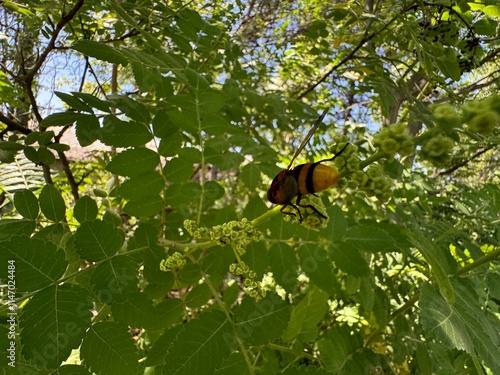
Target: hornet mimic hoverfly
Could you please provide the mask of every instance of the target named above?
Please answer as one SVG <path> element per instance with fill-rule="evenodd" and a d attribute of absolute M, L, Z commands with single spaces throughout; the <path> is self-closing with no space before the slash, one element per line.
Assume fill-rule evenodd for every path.
<path fill-rule="evenodd" d="M 315 193 L 336 185 L 340 176 L 339 172 L 336 168 L 320 164 L 323 162 L 332 161 L 345 150 L 348 144 L 341 150 L 330 158 L 311 163 L 300 164 L 291 170 L 291 166 L 296 158 L 308 142 L 314 133 L 321 124 L 328 111 L 326 109 L 320 116 L 308 133 L 293 156 L 287 168 L 278 173 L 272 182 L 270 187 L 267 192 L 267 196 L 269 201 L 274 204 L 282 204 L 280 211 L 286 214 L 296 216 L 292 213 L 283 211 L 286 206 L 293 206 L 298 213 L 300 223 L 302 220 L 302 215 L 297 206 L 306 208 L 310 208 L 320 216 L 326 219 L 313 205 L 300 205 L 302 195 L 311 194 L 316 195 Z M 291 202 L 296 195 L 297 197 L 295 204 Z"/>

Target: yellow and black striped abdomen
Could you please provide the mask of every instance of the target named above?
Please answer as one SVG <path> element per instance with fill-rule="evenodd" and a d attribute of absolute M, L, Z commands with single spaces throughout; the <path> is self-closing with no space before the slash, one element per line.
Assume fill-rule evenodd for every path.
<path fill-rule="evenodd" d="M 319 192 L 335 185 L 338 181 L 340 174 L 336 168 L 327 166 L 319 163 L 308 163 L 302 164 L 294 168 L 293 173 L 298 182 L 299 194 L 304 195 Z"/>

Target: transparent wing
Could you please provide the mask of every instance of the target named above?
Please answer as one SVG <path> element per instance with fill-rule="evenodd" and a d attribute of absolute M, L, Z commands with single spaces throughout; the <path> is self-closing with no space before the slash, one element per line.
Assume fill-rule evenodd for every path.
<path fill-rule="evenodd" d="M 311 128 L 305 137 L 296 151 L 289 164 L 287 168 L 287 171 L 291 167 L 294 161 L 299 154 L 306 145 L 317 129 L 322 123 L 322 121 L 328 112 L 330 108 L 326 108 L 315 123 Z"/>

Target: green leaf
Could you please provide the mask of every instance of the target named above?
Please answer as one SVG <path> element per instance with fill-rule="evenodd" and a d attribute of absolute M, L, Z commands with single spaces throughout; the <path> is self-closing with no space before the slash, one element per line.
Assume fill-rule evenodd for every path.
<path fill-rule="evenodd" d="M 83 196 L 75 203 L 74 212 L 73 214 L 76 220 L 81 224 L 87 221 L 95 220 L 97 216 L 98 212 L 98 208 L 96 203 L 93 199 L 88 196 Z"/>
<path fill-rule="evenodd" d="M 71 48 L 87 56 L 91 57 L 117 65 L 128 66 L 128 61 L 119 50 L 109 45 L 90 40 L 78 40 L 72 44 Z"/>
<path fill-rule="evenodd" d="M 221 184 L 215 181 L 207 181 L 204 186 L 203 192 L 204 194 L 204 198 L 203 205 L 206 206 L 212 205 L 216 200 L 221 198 L 225 195 L 225 191 Z"/>
<path fill-rule="evenodd" d="M 498 5 L 488 5 L 483 8 L 482 9 L 483 13 L 489 16 L 494 17 L 500 17 L 500 6 Z"/>
<path fill-rule="evenodd" d="M 271 247 L 268 253 L 269 255 L 269 263 L 273 272 L 273 276 L 277 284 L 281 286 L 287 291 L 291 291 L 297 282 L 297 270 L 298 266 L 294 250 L 289 246 L 282 243 L 274 243 Z"/>
<path fill-rule="evenodd" d="M 299 366 L 296 366 L 290 367 L 280 373 L 280 375 L 332 375 L 324 369 L 316 367 L 318 366 L 312 365 L 303 365 Z M 358 375 L 356 374 L 350 373 L 350 375 Z"/>
<path fill-rule="evenodd" d="M 289 323 L 286 330 L 283 335 L 283 340 L 287 342 L 291 342 L 295 340 L 299 340 L 304 343 L 315 340 L 318 335 L 318 323 L 324 317 L 328 310 L 328 303 L 327 305 L 328 295 L 326 292 L 313 288 L 306 295 L 293 309 Z"/>
<path fill-rule="evenodd" d="M 234 338 L 231 326 L 225 314 L 219 310 L 214 310 L 201 314 L 198 319 L 192 320 L 185 325 L 182 334 L 177 336 L 164 359 L 164 365 L 161 373 L 171 375 L 212 375 L 221 364 L 224 359 L 228 357 L 232 350 Z"/>
<path fill-rule="evenodd" d="M 27 219 L 34 220 L 38 217 L 39 211 L 39 205 L 38 200 L 34 194 L 34 193 L 27 189 L 16 192 L 14 195 L 14 203 L 17 210 L 21 215 Z"/>
<path fill-rule="evenodd" d="M 50 165 L 54 164 L 56 160 L 54 154 L 44 146 L 40 146 L 38 150 L 38 153 L 40 162 L 46 165 Z"/>
<path fill-rule="evenodd" d="M 55 371 L 57 371 L 57 375 L 92 375 L 84 366 L 80 365 L 71 365 L 67 364 L 60 367 Z"/>
<path fill-rule="evenodd" d="M 60 99 L 67 104 L 72 108 L 86 112 L 93 113 L 92 109 L 89 105 L 82 101 L 78 98 L 72 95 L 65 93 L 57 91 L 53 93 Z"/>
<path fill-rule="evenodd" d="M 249 190 L 255 190 L 261 183 L 261 173 L 260 169 L 256 163 L 251 162 L 245 165 L 241 170 L 240 177 Z"/>
<path fill-rule="evenodd" d="M 100 125 L 99 121 L 97 117 L 92 115 L 90 115 L 85 118 L 78 119 L 76 123 L 76 131 L 75 129 L 76 136 L 79 142 L 82 147 L 89 146 L 98 139 L 100 129 Z"/>
<path fill-rule="evenodd" d="M 414 227 L 410 235 L 413 244 L 422 254 L 431 267 L 431 271 L 437 282 L 441 293 L 449 304 L 453 304 L 455 301 L 455 294 L 445 269 L 446 259 L 445 259 L 441 249 L 430 240 L 419 230 Z"/>
<path fill-rule="evenodd" d="M 69 125 L 80 119 L 85 119 L 88 115 L 82 114 L 75 112 L 67 111 L 69 112 L 65 112 L 55 113 L 50 115 L 43 119 L 40 124 L 40 127 L 58 126 L 62 126 Z"/>
<path fill-rule="evenodd" d="M 107 98 L 121 111 L 127 116 L 131 119 L 137 121 L 141 125 L 149 125 L 151 121 L 149 107 L 147 107 L 139 101 L 137 101 L 128 96 L 124 95 L 108 95 Z"/>
<path fill-rule="evenodd" d="M 175 134 L 179 133 L 179 128 L 173 124 L 168 116 L 167 112 L 164 110 L 159 110 L 156 114 L 152 122 L 153 130 L 155 136 L 161 138 L 166 138 L 166 140 Z"/>
<path fill-rule="evenodd" d="M 75 237 L 75 247 L 77 252 L 81 258 L 93 262 L 95 262 L 103 260 L 115 254 L 121 247 L 124 241 L 125 236 L 123 232 L 115 228 L 111 224 L 98 220 L 86 221 L 76 230 Z"/>
<path fill-rule="evenodd" d="M 214 374 L 217 375 L 232 375 L 236 374 L 241 375 L 250 375 L 250 371 L 243 355 L 241 352 L 233 352 L 229 357 L 225 359 L 220 367 Z"/>
<path fill-rule="evenodd" d="M 47 219 L 57 222 L 64 220 L 66 207 L 63 199 L 60 192 L 54 186 L 50 184 L 46 184 L 43 188 L 39 196 L 39 200 L 42 213 L 44 214 Z"/>
<path fill-rule="evenodd" d="M 71 94 L 80 99 L 84 102 L 88 104 L 88 105 L 101 111 L 104 112 L 110 113 L 111 112 L 110 107 L 110 103 L 107 101 L 102 100 L 90 94 L 81 92 L 71 92 Z"/>
<path fill-rule="evenodd" d="M 183 210 L 186 205 L 191 205 L 196 202 L 199 202 L 200 197 L 202 192 L 200 184 L 194 183 L 185 183 L 181 184 L 177 183 L 178 184 L 173 184 L 168 187 L 165 195 L 167 203 L 174 207 L 179 207 Z"/>
<path fill-rule="evenodd" d="M 168 330 L 159 337 L 153 345 L 148 354 L 144 365 L 150 367 L 162 365 L 164 358 L 176 340 L 178 336 L 183 334 L 184 329 L 184 325 L 179 324 Z"/>
<path fill-rule="evenodd" d="M 126 300 L 133 293 L 137 291 L 137 265 L 135 261 L 127 256 L 116 256 L 98 265 L 91 277 L 90 283 L 94 292 L 102 303 L 110 305 L 117 301 L 120 302 Z"/>
<path fill-rule="evenodd" d="M 160 173 L 156 171 L 151 172 L 132 177 L 121 184 L 117 189 L 117 193 L 125 199 L 133 201 L 140 201 L 152 196 L 157 196 L 165 186 L 165 181 Z"/>
<path fill-rule="evenodd" d="M 90 311 L 93 307 L 89 294 L 85 289 L 77 285 L 67 284 L 61 286 L 53 285 L 35 294 L 23 309 L 20 321 L 22 350 L 22 355 L 40 368 L 56 368 L 67 359 L 73 349 L 78 348 L 86 330 L 90 325 L 92 315 Z"/>
<path fill-rule="evenodd" d="M 118 374 L 129 375 L 137 375 L 139 367 L 139 358 L 134 341 L 128 330 L 128 328 L 113 322 L 100 322 L 92 325 L 83 342 L 80 351 L 80 355 L 87 367 L 91 369 L 94 373 L 105 375 L 114 375 Z"/>
<path fill-rule="evenodd" d="M 188 132 L 192 134 L 198 134 L 199 130 L 198 117 L 197 118 L 195 107 L 189 110 L 182 110 L 184 111 L 176 110 L 168 111 L 167 114 L 171 122 L 180 129 Z"/>
<path fill-rule="evenodd" d="M 112 121 L 107 121 L 98 133 L 98 139 L 106 145 L 118 147 L 128 147 L 141 146 L 153 139 L 153 135 L 150 132 L 147 127 L 137 122 L 128 122 L 116 120 L 110 120 Z"/>
<path fill-rule="evenodd" d="M 352 335 L 350 327 L 345 326 L 335 327 L 328 331 L 317 343 L 320 356 L 327 370 L 335 374 L 340 373 L 340 372 L 346 361 L 355 352 L 363 347 L 363 339 L 357 331 Z"/>
<path fill-rule="evenodd" d="M 178 131 L 166 137 L 162 138 L 159 145 L 158 150 L 159 154 L 166 157 L 171 156 L 175 156 L 178 152 L 182 145 L 183 141 L 183 137 L 182 132 Z"/>
<path fill-rule="evenodd" d="M 287 326 L 290 315 L 290 308 L 287 303 L 275 294 L 271 294 L 262 299 L 261 301 L 257 302 L 252 297 L 246 297 L 234 311 L 234 319 L 238 332 L 239 337 L 252 345 L 264 345 L 281 336 Z"/>
<path fill-rule="evenodd" d="M 65 152 L 70 150 L 71 148 L 70 146 L 66 144 L 56 143 L 52 143 L 45 146 L 49 149 L 59 152 Z"/>
<path fill-rule="evenodd" d="M 30 236 L 33 232 L 35 230 L 36 224 L 34 221 L 21 219 L 22 220 L 14 220 L 4 219 L 0 221 L 0 241 L 7 240 L 14 236 L 22 235 L 23 236 Z"/>
<path fill-rule="evenodd" d="M 218 112 L 224 105 L 225 101 L 225 97 L 222 95 L 213 91 L 202 91 L 198 93 L 198 105 L 201 113 Z"/>
<path fill-rule="evenodd" d="M 394 242 L 387 232 L 382 229 L 376 224 L 372 225 L 362 225 L 352 226 L 345 230 L 344 237 L 344 241 L 355 249 L 371 252 L 386 252 L 394 250 Z"/>
<path fill-rule="evenodd" d="M 338 268 L 347 273 L 356 276 L 361 277 L 370 276 L 370 269 L 366 260 L 362 255 L 356 248 L 349 244 L 345 243 L 338 243 L 332 244 L 330 252 L 330 257 Z"/>
<path fill-rule="evenodd" d="M 489 295 L 493 298 L 500 300 L 500 270 L 491 270 L 486 273 L 486 282 L 488 289 Z"/>
<path fill-rule="evenodd" d="M 438 339 L 449 347 L 453 347 L 470 353 L 474 353 L 474 344 L 467 329 L 464 329 L 468 324 L 474 323 L 464 321 L 461 315 L 453 305 L 448 304 L 436 290 L 426 283 L 421 289 L 420 302 L 422 325 L 427 334 Z"/>
<path fill-rule="evenodd" d="M 20 143 L 12 141 L 0 141 L 0 150 L 11 151 L 18 151 L 24 149 L 24 146 Z"/>
<path fill-rule="evenodd" d="M 8 265 L 9 260 L 15 262 L 16 289 L 21 292 L 24 291 L 28 292 L 37 290 L 50 285 L 57 281 L 64 273 L 67 266 L 64 251 L 57 248 L 55 244 L 36 238 L 30 238 L 26 236 L 12 236 L 9 241 L 0 242 L 0 256 L 1 264 Z M 0 278 L 7 281 L 7 266 L 0 268 Z"/>
<path fill-rule="evenodd" d="M 115 156 L 108 164 L 106 168 L 109 172 L 120 175 L 132 177 L 141 175 L 147 172 L 154 171 L 160 161 L 159 155 L 155 152 L 149 149 L 143 148 L 137 148 L 124 151 Z"/>
<path fill-rule="evenodd" d="M 165 203 L 163 198 L 158 194 L 154 196 L 149 196 L 139 201 L 131 201 L 126 204 L 123 210 L 128 214 L 132 216 L 143 217 L 154 216 L 159 212 L 165 207 Z"/>
<path fill-rule="evenodd" d="M 184 158 L 173 158 L 165 163 L 163 170 L 164 175 L 166 180 L 175 183 L 175 182 L 179 183 L 187 181 L 189 177 L 193 174 L 193 163 L 188 161 Z"/>
<path fill-rule="evenodd" d="M 461 76 L 461 72 L 459 64 L 457 59 L 456 52 L 450 48 L 448 48 L 443 51 L 444 53 L 442 57 L 438 57 L 435 59 L 435 63 L 441 72 L 445 77 L 450 78 L 455 81 L 459 81 Z"/>
<path fill-rule="evenodd" d="M 201 126 L 203 130 L 209 134 L 213 135 L 218 136 L 228 133 L 234 126 L 226 119 L 218 114 L 212 113 L 206 113 L 201 116 Z"/>
<path fill-rule="evenodd" d="M 126 326 L 156 330 L 164 329 L 175 321 L 182 312 L 182 302 L 178 299 L 168 299 L 155 306 L 152 300 L 148 298 L 145 293 L 138 292 L 134 292 L 125 299 L 113 303 L 111 308 L 116 321 Z"/>
<path fill-rule="evenodd" d="M 332 262 L 329 258 L 327 251 L 323 248 L 313 245 L 306 244 L 298 249 L 299 263 L 302 271 L 309 277 L 311 281 L 321 289 L 329 293 L 332 292 L 335 286 L 335 278 L 333 272 Z"/>

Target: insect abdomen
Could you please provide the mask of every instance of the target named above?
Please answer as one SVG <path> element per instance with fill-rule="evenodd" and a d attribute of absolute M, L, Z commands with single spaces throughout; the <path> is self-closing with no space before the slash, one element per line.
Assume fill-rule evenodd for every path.
<path fill-rule="evenodd" d="M 302 195 L 319 192 L 335 185 L 339 178 L 339 174 L 338 169 L 318 163 L 308 163 L 297 166 L 293 171 L 295 176 L 298 181 L 299 193 Z"/>

